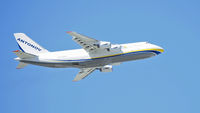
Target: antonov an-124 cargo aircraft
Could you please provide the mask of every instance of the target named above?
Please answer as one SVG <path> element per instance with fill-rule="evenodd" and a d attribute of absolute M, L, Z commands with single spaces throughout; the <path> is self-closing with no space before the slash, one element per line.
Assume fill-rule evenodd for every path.
<path fill-rule="evenodd" d="M 78 44 L 82 47 L 82 49 L 78 49 L 61 51 L 51 52 L 41 46 L 35 42 L 26 35 L 23 33 L 14 33 L 17 42 L 20 49 L 13 52 L 18 56 L 15 60 L 19 61 L 19 66 L 18 64 L 17 69 L 23 68 L 27 65 L 30 64 L 48 67 L 59 68 L 66 68 L 71 67 L 80 69 L 79 73 L 76 76 L 73 81 L 78 81 L 84 78 L 94 71 L 95 70 L 99 70 L 102 72 L 112 72 L 112 66 L 121 64 L 123 62 L 127 61 L 143 59 L 158 55 L 164 51 L 163 48 L 160 47 L 156 45 L 146 42 L 142 42 L 122 44 L 111 44 L 110 42 L 102 41 L 97 40 L 80 34 L 75 32 L 66 32 L 73 37 L 72 39 Z"/>

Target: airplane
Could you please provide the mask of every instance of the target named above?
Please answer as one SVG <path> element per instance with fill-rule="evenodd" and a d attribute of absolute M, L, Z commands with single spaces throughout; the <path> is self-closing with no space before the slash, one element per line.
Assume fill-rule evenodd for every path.
<path fill-rule="evenodd" d="M 158 55 L 164 51 L 165 50 L 161 47 L 147 42 L 141 42 L 121 44 L 112 44 L 109 42 L 105 41 L 101 41 L 88 37 L 72 31 L 69 31 L 68 34 L 72 36 L 72 40 L 73 40 L 82 47 L 82 49 L 78 49 L 59 51 L 51 52 L 41 46 L 34 41 L 25 34 L 23 33 L 14 33 L 14 35 L 20 50 L 13 51 L 18 57 L 14 59 L 20 62 L 19 63 L 17 67 L 17 69 L 19 69 L 23 68 L 29 64 L 48 67 L 57 68 L 79 68 L 80 70 L 78 74 L 76 76 L 73 81 L 78 81 L 83 79 L 89 75 L 91 73 L 96 70 L 100 70 L 100 72 L 112 72 L 113 70 L 112 66 L 116 65 L 120 65 L 122 62 L 136 60 L 143 59 L 151 57 Z"/>

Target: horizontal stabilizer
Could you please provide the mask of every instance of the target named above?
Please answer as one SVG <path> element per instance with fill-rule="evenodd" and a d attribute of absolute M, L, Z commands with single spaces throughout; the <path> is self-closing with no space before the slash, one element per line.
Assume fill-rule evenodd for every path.
<path fill-rule="evenodd" d="M 21 69 L 28 65 L 28 64 L 21 62 L 20 61 L 17 67 L 15 68 L 20 69 Z"/>
<path fill-rule="evenodd" d="M 38 57 L 36 55 L 28 54 L 30 53 L 25 53 L 19 50 L 15 50 L 17 51 L 13 51 L 18 57 L 22 59 L 31 58 Z"/>

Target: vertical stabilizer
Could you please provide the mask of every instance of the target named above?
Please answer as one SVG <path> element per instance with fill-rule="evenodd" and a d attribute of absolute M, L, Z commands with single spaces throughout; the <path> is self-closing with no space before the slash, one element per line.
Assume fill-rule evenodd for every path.
<path fill-rule="evenodd" d="M 14 35 L 18 44 L 19 47 L 23 52 L 28 53 L 35 55 L 39 55 L 38 54 L 47 52 L 49 51 L 45 49 L 41 46 L 35 42 L 26 35 L 23 33 L 14 33 Z"/>

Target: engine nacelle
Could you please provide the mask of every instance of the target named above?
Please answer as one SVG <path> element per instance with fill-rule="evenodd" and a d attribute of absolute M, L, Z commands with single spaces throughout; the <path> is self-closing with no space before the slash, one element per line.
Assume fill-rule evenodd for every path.
<path fill-rule="evenodd" d="M 112 44 L 110 50 L 113 51 L 120 51 L 121 49 L 121 45 L 117 44 L 113 45 Z"/>
<path fill-rule="evenodd" d="M 105 49 L 109 49 L 111 47 L 111 43 L 109 42 L 104 41 L 100 41 L 98 45 L 99 47 L 100 48 Z"/>
<path fill-rule="evenodd" d="M 100 71 L 103 72 L 112 72 L 113 68 L 112 70 L 112 65 L 107 65 L 105 66 L 100 68 Z"/>

